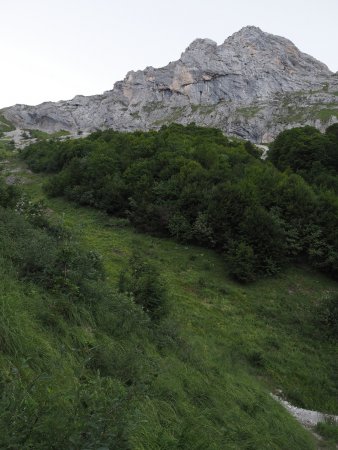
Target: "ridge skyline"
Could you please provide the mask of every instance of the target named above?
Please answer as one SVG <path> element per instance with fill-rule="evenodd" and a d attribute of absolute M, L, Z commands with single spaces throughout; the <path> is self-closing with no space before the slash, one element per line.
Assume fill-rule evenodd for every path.
<path fill-rule="evenodd" d="M 277 37 L 291 44 L 302 53 L 325 65 L 329 72 L 333 75 L 338 73 L 331 70 L 324 62 L 301 50 L 289 39 L 283 36 L 276 35 L 262 30 L 262 28 L 255 25 L 245 25 L 237 31 L 233 32 L 220 43 L 208 37 L 201 38 L 199 37 L 194 38 L 181 54 L 181 56 L 165 65 L 159 66 L 148 65 L 141 69 L 132 69 L 126 72 L 125 79 L 130 72 L 142 72 L 150 68 L 157 70 L 168 66 L 170 63 L 179 61 L 184 54 L 196 43 L 201 42 L 208 42 L 214 44 L 218 47 L 222 46 L 233 37 L 248 34 L 249 31 L 252 36 L 263 35 L 271 37 Z M 123 80 L 117 80 L 112 83 L 112 88 L 104 90 L 99 93 L 87 94 L 78 93 L 69 98 L 64 98 L 56 100 L 50 100 L 46 99 L 41 102 L 33 104 L 29 104 L 21 102 L 0 107 L 0 110 L 13 106 L 25 105 L 30 106 L 38 106 L 49 102 L 57 103 L 71 100 L 77 97 L 85 97 L 99 95 L 103 95 L 111 91 L 117 82 L 121 81 Z"/>
<path fill-rule="evenodd" d="M 5 117 L 19 128 L 38 129 L 49 132 L 58 131 L 62 129 L 74 132 L 90 132 L 99 129 L 111 128 L 122 131 L 158 129 L 163 125 L 175 122 L 184 124 L 195 122 L 200 125 L 220 128 L 226 133 L 261 143 L 271 141 L 281 130 L 291 126 L 311 125 L 323 129 L 338 120 L 338 73 L 334 73 L 323 63 L 298 49 L 289 39 L 266 32 L 255 26 L 246 26 L 231 35 L 220 45 L 208 38 L 193 40 L 178 59 L 158 68 L 148 66 L 143 70 L 130 70 L 122 80 L 115 82 L 113 88 L 102 93 L 90 96 L 78 95 L 69 100 L 54 102 L 44 102 L 36 106 L 19 104 L 2 110 Z"/>

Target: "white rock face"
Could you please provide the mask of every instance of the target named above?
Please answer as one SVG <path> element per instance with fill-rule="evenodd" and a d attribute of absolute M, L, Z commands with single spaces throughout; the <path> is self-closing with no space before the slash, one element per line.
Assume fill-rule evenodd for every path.
<path fill-rule="evenodd" d="M 324 64 L 301 52 L 287 39 L 266 33 L 255 27 L 249 26 L 232 35 L 220 45 L 209 39 L 198 39 L 192 42 L 179 59 L 162 68 L 147 67 L 144 71 L 129 72 L 123 81 L 115 83 L 113 90 L 94 96 L 77 96 L 69 101 L 47 102 L 37 106 L 16 105 L 2 110 L 5 117 L 19 127 L 55 131 L 62 129 L 73 131 L 92 131 L 96 129 L 114 128 L 118 130 L 155 129 L 172 122 L 186 124 L 192 122 L 201 125 L 218 127 L 228 134 L 240 136 L 258 143 L 269 142 L 283 129 L 308 124 L 324 129 L 338 120 L 338 74 L 333 74 Z"/>

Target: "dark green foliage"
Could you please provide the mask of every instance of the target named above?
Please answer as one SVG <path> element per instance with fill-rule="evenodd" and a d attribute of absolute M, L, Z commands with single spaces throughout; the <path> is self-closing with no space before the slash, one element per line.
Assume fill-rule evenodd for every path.
<path fill-rule="evenodd" d="M 338 295 L 334 296 L 329 296 L 321 303 L 317 318 L 321 326 L 324 331 L 328 336 L 333 338 L 338 341 Z"/>
<path fill-rule="evenodd" d="M 4 179 L 0 179 L 0 206 L 4 207 L 5 208 L 14 206 L 18 200 L 20 196 L 19 192 L 16 186 L 11 185 L 7 186 L 3 180 Z"/>
<path fill-rule="evenodd" d="M 331 348 L 322 340 L 320 353 L 316 351 L 318 339 L 306 341 L 307 305 L 311 302 L 313 290 L 332 289 L 333 282 L 309 275 L 288 276 L 286 280 L 269 280 L 247 287 L 239 286 L 224 277 L 219 257 L 210 251 L 189 245 L 181 246 L 169 240 L 136 234 L 124 219 L 115 221 L 100 212 L 70 204 L 60 199 L 46 199 L 49 219 L 43 220 L 44 206 L 27 198 L 16 211 L 1 209 L 0 284 L 0 448 L 25 450 L 70 449 L 146 449 L 150 448 L 211 449 L 258 449 L 267 447 L 303 450 L 313 448 L 310 435 L 292 420 L 250 373 L 254 369 L 291 391 L 310 407 L 334 408 L 335 389 Z M 134 296 L 114 291 L 118 275 L 133 247 L 137 247 L 148 260 L 133 259 L 132 288 L 139 294 L 140 305 L 133 300 Z M 192 224 L 193 231 L 210 243 L 211 218 L 207 207 Z M 158 300 L 168 293 L 168 312 L 158 320 L 158 301 L 148 304 L 149 292 Z M 290 298 L 282 296 L 290 284 L 302 285 L 298 296 Z M 88 243 L 103 254 L 107 279 L 101 271 L 101 260 L 86 247 Z M 153 265 L 167 282 L 165 292 L 157 276 L 151 276 Z M 266 216 L 260 211 L 253 218 L 247 210 L 245 217 L 257 220 Z M 72 225 L 77 232 L 74 236 L 61 224 Z M 322 391 L 308 389 L 314 385 Z M 283 350 L 278 353 L 276 341 Z M 273 224 L 278 214 L 273 211 Z M 151 310 L 157 313 L 150 319 Z"/>
<path fill-rule="evenodd" d="M 338 217 L 338 206 L 335 199 L 314 190 L 298 175 L 280 172 L 269 163 L 259 160 L 252 143 L 230 142 L 219 130 L 189 126 L 172 125 L 155 132 L 120 133 L 113 131 L 95 132 L 86 139 L 64 142 L 38 143 L 27 148 L 22 154 L 32 169 L 57 173 L 47 182 L 46 191 L 52 196 L 62 195 L 81 204 L 95 207 L 128 219 L 140 229 L 162 235 L 168 234 L 181 242 L 191 242 L 210 247 L 224 253 L 231 266 L 230 270 L 237 279 L 247 281 L 276 273 L 290 259 L 306 259 L 316 267 L 335 276 L 338 274 L 338 256 L 335 251 L 338 246 L 338 238 L 335 231 Z M 290 167 L 302 174 L 315 170 L 316 164 L 332 172 L 331 185 L 335 180 L 332 167 L 334 148 L 330 132 L 324 136 L 317 129 L 306 128 L 286 131 L 278 137 L 271 151 L 271 160 L 282 170 Z"/>
<path fill-rule="evenodd" d="M 288 216 L 288 224 L 301 224 L 297 232 L 300 242 L 302 242 L 303 252 L 307 252 L 309 260 L 313 266 L 331 274 L 337 277 L 338 269 L 338 237 L 337 233 L 338 217 L 338 154 L 337 123 L 327 128 L 325 135 L 311 127 L 296 128 L 282 132 L 272 145 L 269 154 L 269 159 L 281 170 L 290 169 L 302 176 L 313 188 L 312 193 L 308 186 L 298 181 L 293 192 L 297 194 L 297 198 L 288 198 L 286 207 L 289 211 Z"/>
<path fill-rule="evenodd" d="M 22 208 L 23 202 L 20 202 L 20 209 L 16 212 L 0 208 L 0 249 L 1 255 L 11 261 L 20 278 L 31 280 L 54 292 L 62 292 L 74 298 L 87 298 L 90 291 L 89 285 L 98 282 L 103 276 L 103 269 L 99 257 L 95 252 L 82 250 L 76 242 L 61 229 L 51 226 L 47 228 L 48 222 L 46 218 L 42 216 L 39 203 L 36 207 L 37 213 L 27 217 L 27 210 Z M 30 203 L 30 209 L 34 211 L 34 203 Z M 27 218 L 32 220 L 27 223 Z"/>
<path fill-rule="evenodd" d="M 248 153 L 257 158 L 260 158 L 261 156 L 261 151 L 254 145 L 249 141 L 246 141 L 245 144 L 245 148 Z"/>
<path fill-rule="evenodd" d="M 156 267 L 143 260 L 139 254 L 135 253 L 134 254 L 129 261 L 126 269 L 122 271 L 120 275 L 119 286 L 120 291 L 123 292 L 131 293 L 136 303 L 139 304 L 152 320 L 157 320 L 165 314 L 166 308 L 166 289 L 163 282 L 160 277 Z"/>
<path fill-rule="evenodd" d="M 323 135 L 315 128 L 308 126 L 300 128 L 295 128 L 281 132 L 271 146 L 268 156 L 269 158 L 280 170 L 284 170 L 290 167 L 297 172 L 304 170 L 309 170 L 312 166 L 314 162 L 318 161 L 322 163 L 326 161 L 325 148 L 328 142 L 327 137 Z"/>
<path fill-rule="evenodd" d="M 338 143 L 338 123 L 335 123 L 327 128 L 325 133 L 335 140 L 336 143 Z"/>
<path fill-rule="evenodd" d="M 274 163 L 277 168 L 284 170 L 290 168 L 295 172 L 303 176 L 309 182 L 315 184 L 320 187 L 331 189 L 338 193 L 338 152 L 337 123 L 328 128 L 325 134 L 320 133 L 317 129 L 309 126 L 287 130 L 279 134 L 271 146 L 268 155 L 268 159 Z"/>
<path fill-rule="evenodd" d="M 37 202 L 33 201 L 23 194 L 18 200 L 15 206 L 15 210 L 29 222 L 34 225 L 40 228 L 49 228 L 50 226 L 47 219 L 46 212 L 46 208 L 44 202 L 40 201 Z"/>
<path fill-rule="evenodd" d="M 227 260 L 229 268 L 229 273 L 235 278 L 240 281 L 245 282 L 254 281 L 255 265 L 255 258 L 253 250 L 250 246 L 245 243 L 240 241 L 241 242 L 233 243 L 230 249 L 227 256 Z"/>
<path fill-rule="evenodd" d="M 96 253 L 82 248 L 61 225 L 51 223 L 44 217 L 42 204 L 33 202 L 24 196 L 16 210 L 0 207 L 0 277 L 1 281 L 0 350 L 0 447 L 8 449 L 110 448 L 130 448 L 126 428 L 137 398 L 144 388 L 137 387 L 138 383 L 143 386 L 150 370 L 151 362 L 144 354 L 144 345 L 149 345 L 147 333 L 148 322 L 141 308 L 124 296 L 109 289 L 105 280 L 101 259 Z M 125 382 L 133 385 L 133 391 L 126 396 Z M 33 303 L 40 305 L 38 309 L 31 311 Z M 47 332 L 51 333 L 52 341 L 46 340 Z M 135 339 L 139 342 L 136 350 L 133 343 Z"/>
<path fill-rule="evenodd" d="M 328 422 L 320 422 L 316 427 L 316 431 L 322 436 L 323 436 L 329 440 L 329 442 L 336 446 L 338 442 L 338 424 L 334 422 L 326 421 Z"/>
<path fill-rule="evenodd" d="M 0 159 L 1 157 L 5 157 L 9 154 L 7 153 L 15 149 L 15 144 L 13 140 L 3 139 L 2 140 L 3 134 L 0 130 Z"/>
<path fill-rule="evenodd" d="M 123 387 L 115 380 L 97 376 L 73 385 L 73 390 L 63 390 L 64 398 L 60 398 L 61 392 L 51 384 L 53 377 L 42 374 L 27 387 L 24 381 L 18 377 L 6 382 L 6 389 L 0 399 L 1 410 L 0 417 L 1 436 L 0 441 L 1 448 L 12 449 L 52 449 L 67 448 L 71 449 L 80 448 L 94 449 L 99 448 L 113 448 L 114 442 L 119 442 L 119 448 L 124 448 L 123 441 L 119 436 L 121 432 L 122 405 L 125 400 L 125 393 Z M 2 426 L 6 423 L 6 427 Z"/>

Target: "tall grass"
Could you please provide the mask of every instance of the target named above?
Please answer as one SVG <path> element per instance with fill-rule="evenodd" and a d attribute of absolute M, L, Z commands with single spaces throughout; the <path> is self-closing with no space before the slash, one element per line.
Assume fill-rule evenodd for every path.
<path fill-rule="evenodd" d="M 280 387 L 297 405 L 334 412 L 337 405 L 335 345 L 322 337 L 314 315 L 324 296 L 337 291 L 337 283 L 302 267 L 294 267 L 281 276 L 243 287 L 226 276 L 222 258 L 211 251 L 137 233 L 127 224 L 90 209 L 77 207 L 60 199 L 46 199 L 51 220 L 57 222 L 61 219 L 81 248 L 92 249 L 101 254 L 106 276 L 83 298 L 48 288 L 36 278 L 22 277 L 9 253 L 2 250 L 0 306 L 0 447 L 11 449 L 96 449 L 100 448 L 121 449 L 314 449 L 313 438 L 270 397 L 269 391 Z M 168 311 L 160 321 L 152 321 L 147 312 L 128 295 L 116 291 L 120 274 L 136 248 L 159 271 L 167 287 Z M 39 187 L 40 177 L 32 176 L 33 183 L 24 188 L 37 198 L 42 195 Z"/>

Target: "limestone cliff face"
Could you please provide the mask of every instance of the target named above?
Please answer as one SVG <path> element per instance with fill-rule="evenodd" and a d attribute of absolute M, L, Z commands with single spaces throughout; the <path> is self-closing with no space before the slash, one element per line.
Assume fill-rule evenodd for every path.
<path fill-rule="evenodd" d="M 249 139 L 255 142 L 269 142 L 283 129 L 298 125 L 311 124 L 321 129 L 338 120 L 338 74 L 334 74 L 322 63 L 298 50 L 290 40 L 263 32 L 258 28 L 249 26 L 232 35 L 221 46 L 208 39 L 198 39 L 191 43 L 179 59 L 162 68 L 147 67 L 144 71 L 129 72 L 124 80 L 117 82 L 112 90 L 96 96 L 78 96 L 69 101 L 47 102 L 37 106 L 16 105 L 3 111 L 5 117 L 21 128 L 36 128 L 47 131 L 55 131 L 60 129 L 90 131 L 97 129 L 112 128 L 119 130 L 153 129 L 172 122 L 184 123 L 195 122 L 201 125 L 219 127 L 227 133 Z"/>

